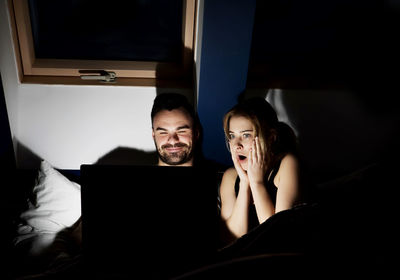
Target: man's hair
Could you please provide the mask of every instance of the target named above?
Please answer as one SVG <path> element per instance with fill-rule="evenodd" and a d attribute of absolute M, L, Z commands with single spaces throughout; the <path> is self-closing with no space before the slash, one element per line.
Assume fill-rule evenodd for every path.
<path fill-rule="evenodd" d="M 194 128 L 197 128 L 197 119 L 196 114 L 192 105 L 188 101 L 188 100 L 184 95 L 175 93 L 164 93 L 157 96 L 154 101 L 151 113 L 151 118 L 152 124 L 156 114 L 163 110 L 171 111 L 175 109 L 182 108 L 189 114 L 193 121 Z"/>

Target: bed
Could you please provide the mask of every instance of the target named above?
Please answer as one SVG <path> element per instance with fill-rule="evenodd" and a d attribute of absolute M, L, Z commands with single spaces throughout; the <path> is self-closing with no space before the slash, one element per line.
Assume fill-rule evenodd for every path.
<path fill-rule="evenodd" d="M 39 170 L 18 170 L 13 173 L 13 183 L 18 186 L 18 191 L 10 192 L 9 196 L 10 202 L 7 210 L 10 229 L 10 233 L 6 238 L 9 251 L 7 275 L 10 279 L 27 279 L 38 277 L 46 271 L 57 271 L 63 264 L 70 263 L 74 257 L 78 256 L 81 245 L 80 234 L 80 219 L 81 209 L 79 175 L 79 170 L 71 170 L 63 171 L 55 169 L 47 161 L 42 161 Z"/>
<path fill-rule="evenodd" d="M 317 198 L 313 201 L 276 214 L 248 234 L 219 250 L 217 257 L 208 264 L 181 275 L 177 275 L 175 279 L 202 279 L 217 275 L 239 275 L 248 269 L 255 271 L 269 267 L 270 272 L 276 272 L 289 264 L 298 270 L 286 270 L 287 273 L 303 274 L 309 276 L 315 275 L 318 270 L 335 272 L 340 276 L 343 271 L 353 271 L 357 276 L 359 272 L 366 272 L 385 261 L 386 255 L 384 251 L 385 244 L 381 237 L 380 229 L 385 228 L 384 222 L 379 219 L 379 213 L 372 211 L 368 204 L 374 195 L 373 187 L 382 182 L 379 178 L 385 167 L 379 164 L 373 164 L 347 175 L 315 186 Z M 80 179 L 79 170 L 57 170 L 46 161 L 42 161 L 39 170 L 21 170 L 12 175 L 16 180 L 19 191 L 12 193 L 10 202 L 2 205 L 7 209 L 10 233 L 2 239 L 6 245 L 4 253 L 7 257 L 3 264 L 7 267 L 4 278 L 21 280 L 36 279 L 66 279 L 81 278 L 90 279 L 90 273 L 85 268 L 82 256 L 80 193 Z"/>

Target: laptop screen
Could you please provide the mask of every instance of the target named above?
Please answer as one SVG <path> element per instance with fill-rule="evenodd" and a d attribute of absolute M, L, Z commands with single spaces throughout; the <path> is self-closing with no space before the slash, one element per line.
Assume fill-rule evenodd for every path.
<path fill-rule="evenodd" d="M 195 167 L 173 167 L 122 165 L 81 165 L 82 223 L 82 232 L 83 252 L 85 261 L 92 269 L 100 274 L 126 275 L 147 274 L 150 279 L 164 278 L 182 273 L 195 268 L 204 263 L 210 262 L 217 248 L 218 231 L 217 188 L 216 173 L 205 168 Z"/>

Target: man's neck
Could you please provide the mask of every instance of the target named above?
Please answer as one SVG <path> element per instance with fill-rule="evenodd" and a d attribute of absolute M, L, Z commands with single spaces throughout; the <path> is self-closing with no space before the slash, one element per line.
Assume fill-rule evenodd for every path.
<path fill-rule="evenodd" d="M 171 165 L 164 162 L 159 159 L 158 162 L 158 166 L 193 166 L 193 159 L 190 160 L 184 163 L 177 165 Z"/>

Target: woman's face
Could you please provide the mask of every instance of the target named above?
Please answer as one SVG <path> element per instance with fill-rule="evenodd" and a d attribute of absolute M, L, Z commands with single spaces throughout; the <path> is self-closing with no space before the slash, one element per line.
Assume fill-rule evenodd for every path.
<path fill-rule="evenodd" d="M 247 170 L 248 162 L 249 152 L 252 146 L 255 135 L 256 137 L 254 127 L 252 123 L 248 118 L 241 116 L 234 116 L 230 118 L 229 125 L 229 142 L 230 150 L 233 156 L 237 158 L 241 166 L 245 170 Z"/>

